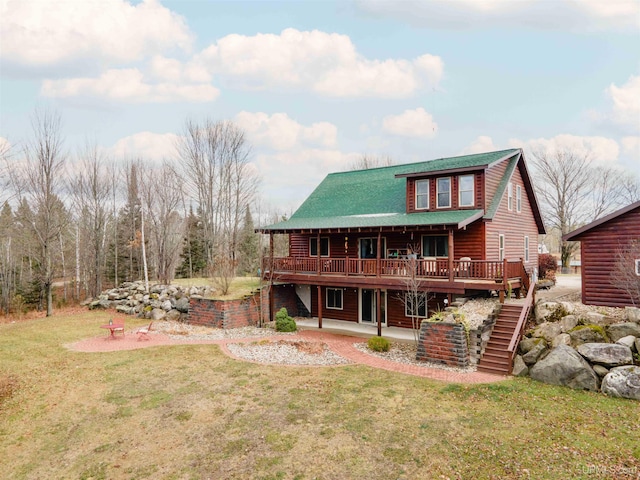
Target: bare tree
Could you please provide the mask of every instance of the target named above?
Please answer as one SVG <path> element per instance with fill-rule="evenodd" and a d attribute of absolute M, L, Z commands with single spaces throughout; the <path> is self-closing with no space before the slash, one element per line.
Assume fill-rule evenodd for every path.
<path fill-rule="evenodd" d="M 83 269 L 89 277 L 89 296 L 96 297 L 102 290 L 106 252 L 107 229 L 110 218 L 108 207 L 112 185 L 109 181 L 112 171 L 106 166 L 107 159 L 99 153 L 97 146 L 93 145 L 87 145 L 81 154 L 75 177 L 72 181 L 72 189 L 78 227 L 78 247 L 83 246 L 80 253 L 84 265 Z"/>
<path fill-rule="evenodd" d="M 47 316 L 51 316 L 53 312 L 52 290 L 55 268 L 54 257 L 61 232 L 69 221 L 59 196 L 62 192 L 65 179 L 64 169 L 66 158 L 62 145 L 60 115 L 48 112 L 36 112 L 32 120 L 33 137 L 25 149 L 25 162 L 16 167 L 13 184 L 20 197 L 26 200 L 31 207 L 28 211 L 28 218 L 23 219 L 25 225 L 29 227 L 37 240 L 39 249 L 38 256 L 40 272 L 39 276 L 42 290 L 46 298 Z"/>
<path fill-rule="evenodd" d="M 145 215 L 148 219 L 151 253 L 156 270 L 157 279 L 164 284 L 170 284 L 174 277 L 176 267 L 182 247 L 182 241 L 185 229 L 185 219 L 178 213 L 183 205 L 182 181 L 172 166 L 165 162 L 161 169 L 141 181 L 141 192 Z"/>
<path fill-rule="evenodd" d="M 365 153 L 361 155 L 358 159 L 353 162 L 350 169 L 353 170 L 361 170 L 380 167 L 391 166 L 396 163 L 390 156 L 386 155 L 374 155 Z"/>
<path fill-rule="evenodd" d="M 430 294 L 423 281 L 418 275 L 418 258 L 420 250 L 420 245 L 414 245 L 408 247 L 408 255 L 404 258 L 400 260 L 400 268 L 404 275 L 404 290 L 400 292 L 398 298 L 405 308 L 405 312 L 409 313 L 411 318 L 414 340 L 417 347 L 419 340 L 419 334 L 422 320 L 428 316 L 428 301 L 430 298 Z M 424 311 L 424 315 L 419 314 Z"/>
<path fill-rule="evenodd" d="M 248 164 L 250 149 L 243 131 L 230 121 L 216 122 L 206 121 L 202 126 L 188 120 L 185 128 L 185 132 L 178 142 L 177 148 L 183 163 L 185 182 L 188 194 L 197 202 L 203 225 L 209 270 L 225 294 L 235 273 L 237 261 L 238 235 L 246 206 L 251 203 L 257 187 L 257 177 Z"/>
<path fill-rule="evenodd" d="M 619 173 L 607 167 L 595 165 L 590 154 L 580 154 L 568 149 L 558 150 L 552 154 L 541 149 L 532 151 L 532 163 L 534 167 L 536 180 L 535 187 L 547 225 L 556 228 L 560 237 L 580 226 L 616 209 L 620 204 L 616 188 L 619 184 Z M 561 241 L 561 261 L 564 268 L 568 267 L 571 258 L 579 244 L 575 242 Z"/>
<path fill-rule="evenodd" d="M 626 292 L 630 298 L 634 306 L 640 306 L 640 265 L 637 264 L 640 262 L 640 239 L 629 241 L 626 245 L 620 247 L 616 253 L 616 257 L 610 277 L 611 284 L 620 290 Z"/>

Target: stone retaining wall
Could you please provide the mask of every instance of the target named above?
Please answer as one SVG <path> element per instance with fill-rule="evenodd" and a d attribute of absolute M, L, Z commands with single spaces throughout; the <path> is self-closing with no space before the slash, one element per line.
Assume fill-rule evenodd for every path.
<path fill-rule="evenodd" d="M 241 299 L 233 300 L 217 300 L 192 297 L 189 304 L 189 314 L 186 322 L 190 324 L 224 329 L 258 325 L 259 321 L 260 302 L 258 293 Z"/>

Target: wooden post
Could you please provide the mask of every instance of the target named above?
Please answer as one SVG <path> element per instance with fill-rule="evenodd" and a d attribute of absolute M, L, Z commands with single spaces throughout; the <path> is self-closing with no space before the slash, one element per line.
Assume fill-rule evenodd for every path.
<path fill-rule="evenodd" d="M 376 259 L 377 263 L 376 272 L 376 276 L 379 277 L 381 272 L 381 231 L 378 232 L 377 243 L 377 252 Z"/>
<path fill-rule="evenodd" d="M 376 289 L 376 307 L 377 329 L 377 334 L 380 338 L 381 334 L 381 291 L 378 287 L 378 289 Z"/>
<path fill-rule="evenodd" d="M 321 275 L 321 242 L 320 233 L 318 230 L 317 237 L 317 275 Z"/>
<path fill-rule="evenodd" d="M 274 235 L 272 231 L 270 232 L 269 259 L 269 307 L 268 318 L 270 322 L 274 320 L 273 312 L 274 306 L 274 286 L 273 282 L 274 274 Z"/>
<path fill-rule="evenodd" d="M 448 260 L 449 282 L 453 283 L 454 279 L 454 272 L 453 268 L 454 262 L 454 241 L 453 230 L 451 227 L 448 231 Z"/>
<path fill-rule="evenodd" d="M 318 293 L 318 322 L 318 328 L 322 330 L 322 288 L 319 284 L 317 287 Z"/>

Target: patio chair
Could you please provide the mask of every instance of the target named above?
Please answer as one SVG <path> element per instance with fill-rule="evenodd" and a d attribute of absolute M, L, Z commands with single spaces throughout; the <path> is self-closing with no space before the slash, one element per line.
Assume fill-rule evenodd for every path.
<path fill-rule="evenodd" d="M 114 336 L 115 334 L 116 333 L 121 333 L 124 337 L 125 335 L 125 333 L 124 320 L 120 321 L 117 321 L 117 323 L 122 325 L 115 328 L 113 330 Z"/>
<path fill-rule="evenodd" d="M 148 340 L 150 339 L 149 335 L 148 335 L 151 330 L 153 322 L 153 321 L 147 326 L 139 328 L 136 333 L 138 334 L 138 340 L 144 339 Z"/>
<path fill-rule="evenodd" d="M 460 260 L 460 271 L 461 275 L 459 276 L 469 277 L 470 275 L 471 263 L 471 258 L 469 257 L 461 257 Z"/>

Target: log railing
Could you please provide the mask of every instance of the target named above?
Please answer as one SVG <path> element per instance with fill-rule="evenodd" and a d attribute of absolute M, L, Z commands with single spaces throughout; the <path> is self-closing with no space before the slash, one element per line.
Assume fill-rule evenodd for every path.
<path fill-rule="evenodd" d="M 510 365 L 512 366 L 520 339 L 528 317 L 534 302 L 535 283 L 530 282 L 527 295 L 513 334 L 509 346 L 507 350 L 510 356 L 511 361 Z"/>

